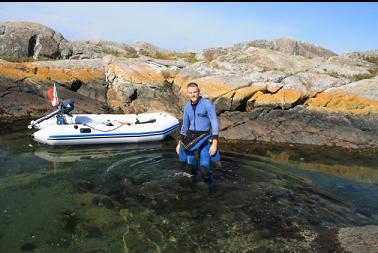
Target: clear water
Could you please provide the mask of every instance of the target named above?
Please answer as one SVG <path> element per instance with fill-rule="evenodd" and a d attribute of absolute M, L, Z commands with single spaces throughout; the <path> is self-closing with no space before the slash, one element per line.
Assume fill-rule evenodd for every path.
<path fill-rule="evenodd" d="M 183 165 L 179 163 L 175 151 L 175 142 L 171 140 L 156 143 L 125 145 L 77 146 L 53 147 L 35 143 L 30 138 L 30 132 L 19 132 L 0 136 L 0 252 L 317 252 L 334 249 L 332 237 L 336 228 L 372 224 L 378 224 L 378 157 L 376 153 L 348 153 L 336 150 L 315 149 L 310 147 L 277 146 L 249 143 L 221 145 L 222 162 L 215 167 L 216 192 L 210 195 L 204 182 L 192 183 Z"/>

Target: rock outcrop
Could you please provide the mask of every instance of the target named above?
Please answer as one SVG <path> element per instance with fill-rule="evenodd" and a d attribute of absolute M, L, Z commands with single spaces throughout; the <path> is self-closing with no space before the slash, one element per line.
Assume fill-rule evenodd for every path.
<path fill-rule="evenodd" d="M 113 110 L 128 113 L 140 113 L 150 111 L 165 111 L 178 114 L 180 110 L 177 99 L 174 95 L 172 88 L 172 78 L 174 78 L 178 67 L 173 66 L 169 67 L 156 63 L 139 59 L 123 59 L 107 56 L 104 60 L 106 74 L 106 78 L 109 84 L 107 95 L 109 105 Z"/>
<path fill-rule="evenodd" d="M 17 58 L 26 57 L 30 57 L 36 60 L 41 59 L 98 59 L 108 55 L 129 58 L 134 58 L 142 56 L 148 56 L 154 58 L 159 58 L 175 60 L 176 59 L 185 59 L 191 56 L 190 52 L 183 52 L 179 53 L 164 49 L 145 42 L 137 41 L 131 45 L 114 41 L 96 40 L 66 40 L 63 35 L 57 32 L 52 29 L 41 24 L 29 22 L 0 22 L 0 57 L 13 57 Z"/>
<path fill-rule="evenodd" d="M 174 53 L 173 51 L 161 48 L 146 42 L 141 41 L 137 41 L 131 44 L 131 46 L 140 54 L 150 56 L 156 58 L 170 58 L 174 57 Z"/>
<path fill-rule="evenodd" d="M 220 118 L 222 130 L 221 136 L 227 139 L 337 146 L 352 148 L 367 148 L 378 147 L 377 136 L 378 93 L 378 65 L 377 50 L 336 55 L 331 51 L 310 43 L 285 38 L 271 41 L 262 40 L 240 43 L 228 48 L 212 48 L 203 50 L 195 56 L 190 53 L 180 53 L 160 48 L 145 42 L 137 42 L 131 45 L 112 41 L 67 41 L 58 33 L 42 25 L 22 22 L 6 22 L 0 24 L 0 41 L 4 41 L 0 49 L 0 54 L 18 57 L 24 56 L 38 58 L 62 58 L 67 60 L 12 63 L 0 59 L 0 122 L 28 120 L 42 115 L 50 108 L 47 98 L 47 89 L 55 82 L 62 98 L 74 97 L 77 101 L 77 112 L 97 112 L 138 113 L 153 111 L 166 111 L 182 118 L 182 107 L 187 100 L 186 85 L 192 81 L 199 84 L 202 95 L 215 103 Z"/>
<path fill-rule="evenodd" d="M 23 79 L 16 80 L 0 74 L 0 95 L 1 99 L 0 104 L 0 124 L 24 124 L 32 119 L 38 118 L 54 110 L 49 101 L 47 93 L 48 88 L 51 87 L 30 79 Z M 57 85 L 58 95 L 62 100 L 70 98 L 74 99 L 75 103 L 75 112 L 80 113 L 105 113 L 107 106 L 105 103 L 78 93 L 64 86 Z"/>
<path fill-rule="evenodd" d="M 189 81 L 195 81 L 205 88 L 207 96 L 218 102 L 219 112 L 237 109 L 241 111 L 246 110 L 252 110 L 257 107 L 265 107 L 286 109 L 291 108 L 299 104 L 307 105 L 307 100 L 310 105 L 308 109 L 319 110 L 327 104 L 315 103 L 313 97 L 322 98 L 324 93 L 334 94 L 334 91 L 346 89 L 349 94 L 347 87 L 357 80 L 362 79 L 368 79 L 371 88 L 377 80 L 373 78 L 377 73 L 377 64 L 370 59 L 328 55 L 329 59 L 317 56 L 312 58 L 296 55 L 294 53 L 288 54 L 283 53 L 278 50 L 256 48 L 256 43 L 252 45 L 245 43 L 228 48 L 220 48 L 204 50 L 197 56 L 204 61 L 185 67 L 178 75 L 175 81 L 182 95 L 185 91 L 185 84 Z M 362 111 L 355 110 L 350 106 L 336 106 L 332 107 L 333 103 L 329 103 L 326 110 L 337 112 L 362 113 Z M 363 102 L 359 101 L 359 108 L 361 103 L 371 105 L 366 107 L 364 113 L 374 112 L 373 99 Z M 349 100 L 345 103 L 354 104 L 354 100 Z"/>
<path fill-rule="evenodd" d="M 2 22 L 0 25 L 0 56 L 30 57 L 37 59 L 45 57 L 46 58 L 60 58 L 60 45 L 66 41 L 61 34 L 55 31 L 50 28 L 40 24 L 28 22 Z"/>
<path fill-rule="evenodd" d="M 104 70 L 102 64 L 102 59 L 99 60 L 88 60 L 76 61 L 72 60 L 52 61 L 29 62 L 23 63 L 9 63 L 0 65 L 0 75 L 18 82 L 28 80 L 39 84 L 50 85 L 54 82 L 74 91 L 105 103 L 106 99 L 106 86 Z"/>
<path fill-rule="evenodd" d="M 340 242 L 341 248 L 347 252 L 356 253 L 369 253 L 378 252 L 378 226 L 374 225 L 368 225 L 366 226 L 341 228 L 338 232 L 338 239 Z"/>
<path fill-rule="evenodd" d="M 349 148 L 374 148 L 378 146 L 378 115 L 369 115 L 365 116 L 359 115 L 352 115 L 340 113 L 331 113 L 331 114 L 307 110 L 301 105 L 289 110 L 271 110 L 262 108 L 258 108 L 250 112 L 228 112 L 223 114 L 219 117 L 221 133 L 220 136 L 226 139 L 233 140 L 244 140 L 283 143 L 291 143 L 334 146 Z"/>
<path fill-rule="evenodd" d="M 63 58 L 76 59 L 92 59 L 101 58 L 107 55 L 112 55 L 120 57 L 136 57 L 138 56 L 134 48 L 125 43 L 121 43 L 112 41 L 92 40 L 74 40 L 69 42 L 66 46 L 67 53 L 62 55 Z"/>
<path fill-rule="evenodd" d="M 333 56 L 337 54 L 328 49 L 326 49 L 314 44 L 302 41 L 295 40 L 290 38 L 279 38 L 271 41 L 267 40 L 258 40 L 237 44 L 236 46 L 247 48 L 251 46 L 266 49 L 276 50 L 289 55 L 298 55 L 310 58 L 320 57 L 327 58 Z"/>
<path fill-rule="evenodd" d="M 378 113 L 378 77 L 370 79 L 366 79 L 351 83 L 341 86 L 327 89 L 323 92 L 312 98 L 308 100 L 307 104 L 308 104 L 307 108 L 311 110 L 316 110 L 320 111 L 333 112 L 343 111 L 358 114 Z"/>
<path fill-rule="evenodd" d="M 80 61 L 66 60 L 60 61 L 49 61 L 18 63 L 12 63 L 6 62 L 0 64 L 0 82 L 1 88 L 0 95 L 1 99 L 0 104 L 0 123 L 11 123 L 14 121 L 26 121 L 32 118 L 40 117 L 53 109 L 49 101 L 47 94 L 48 88 L 53 86 L 53 82 L 57 84 L 59 98 L 64 99 L 73 98 L 75 101 L 76 112 L 97 113 L 103 112 L 107 109 L 106 99 L 107 83 L 106 85 L 104 71 L 102 65 L 102 60 L 84 60 Z"/>
<path fill-rule="evenodd" d="M 251 47 L 254 47 L 264 49 L 268 49 L 281 52 L 287 55 L 292 55 L 303 56 L 307 58 L 314 58 L 319 57 L 328 58 L 332 56 L 338 55 L 330 50 L 326 49 L 314 44 L 306 42 L 296 40 L 289 38 L 279 38 L 281 39 L 270 40 L 257 40 L 235 44 L 234 46 L 228 49 L 222 48 L 216 48 L 204 49 L 198 54 L 198 58 L 202 60 L 208 60 L 218 56 L 227 54 L 230 50 L 235 51 L 244 51 Z"/>

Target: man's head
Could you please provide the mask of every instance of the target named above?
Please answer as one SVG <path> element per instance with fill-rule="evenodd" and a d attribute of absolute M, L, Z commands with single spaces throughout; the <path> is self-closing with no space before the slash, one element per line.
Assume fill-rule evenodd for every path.
<path fill-rule="evenodd" d="M 192 102 L 193 103 L 197 103 L 200 95 L 200 90 L 197 83 L 192 82 L 187 85 L 187 94 L 189 98 Z"/>

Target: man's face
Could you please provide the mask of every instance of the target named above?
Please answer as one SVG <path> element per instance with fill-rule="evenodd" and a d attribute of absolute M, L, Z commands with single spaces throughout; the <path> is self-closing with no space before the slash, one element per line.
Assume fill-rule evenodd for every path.
<path fill-rule="evenodd" d="M 200 91 L 198 87 L 188 87 L 187 90 L 187 94 L 190 100 L 194 103 L 198 101 L 199 97 Z"/>

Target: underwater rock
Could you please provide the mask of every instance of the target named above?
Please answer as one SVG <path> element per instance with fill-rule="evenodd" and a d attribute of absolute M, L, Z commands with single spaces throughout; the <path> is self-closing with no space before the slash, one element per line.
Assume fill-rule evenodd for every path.
<path fill-rule="evenodd" d="M 81 180 L 77 183 L 78 189 L 79 191 L 84 192 L 92 191 L 95 187 L 96 185 L 94 183 L 87 180 Z"/>
<path fill-rule="evenodd" d="M 36 247 L 33 243 L 27 242 L 28 243 L 24 243 L 21 247 L 21 250 L 24 251 L 33 251 L 37 248 Z"/>
<path fill-rule="evenodd" d="M 323 230 L 318 233 L 317 237 L 313 240 L 312 245 L 316 250 L 316 252 L 343 252 L 340 247 L 340 243 L 337 239 L 337 229 L 335 228 L 331 228 L 329 229 Z"/>
<path fill-rule="evenodd" d="M 81 232 L 84 236 L 84 237 L 88 238 L 95 237 L 102 237 L 104 233 L 99 227 L 91 225 L 85 224 L 84 223 L 81 227 Z"/>
<path fill-rule="evenodd" d="M 68 210 L 64 212 L 63 213 L 63 219 L 65 223 L 64 227 L 64 231 L 72 233 L 75 231 L 76 227 L 79 224 L 80 220 L 80 219 L 77 214 L 73 211 Z"/>
<path fill-rule="evenodd" d="M 97 206 L 101 204 L 100 203 L 101 199 L 100 198 L 96 196 L 97 197 L 93 197 L 92 202 L 92 204 Z"/>
<path fill-rule="evenodd" d="M 122 217 L 118 216 L 120 215 L 116 213 L 115 212 L 100 206 L 96 207 L 86 209 L 83 215 L 83 221 L 87 224 L 88 224 L 106 229 L 110 229 L 118 225 L 118 224 L 123 223 Z"/>
<path fill-rule="evenodd" d="M 301 235 L 297 232 L 299 232 L 299 226 L 294 223 L 290 220 L 282 217 L 280 215 L 276 214 L 269 210 L 266 210 L 254 208 L 249 208 L 248 212 L 252 222 L 261 230 L 266 229 L 270 230 L 270 236 L 280 236 L 294 238 L 301 238 Z"/>
<path fill-rule="evenodd" d="M 114 205 L 111 199 L 107 198 L 102 198 L 101 200 L 101 204 L 107 208 L 108 209 L 110 209 L 114 207 Z"/>
<path fill-rule="evenodd" d="M 129 214 L 129 210 L 127 209 L 121 209 L 119 213 L 120 213 L 120 214 L 126 223 L 128 220 Z"/>
<path fill-rule="evenodd" d="M 371 216 L 372 218 L 372 215 L 370 211 L 367 207 L 363 207 L 356 205 L 354 205 L 353 208 L 355 213 L 357 213 L 365 216 L 370 218 Z"/>
<path fill-rule="evenodd" d="M 378 252 L 378 225 L 366 225 L 368 226 L 355 227 L 341 228 L 338 232 L 337 237 L 340 242 L 341 246 L 345 251 L 353 253 L 369 253 Z"/>

